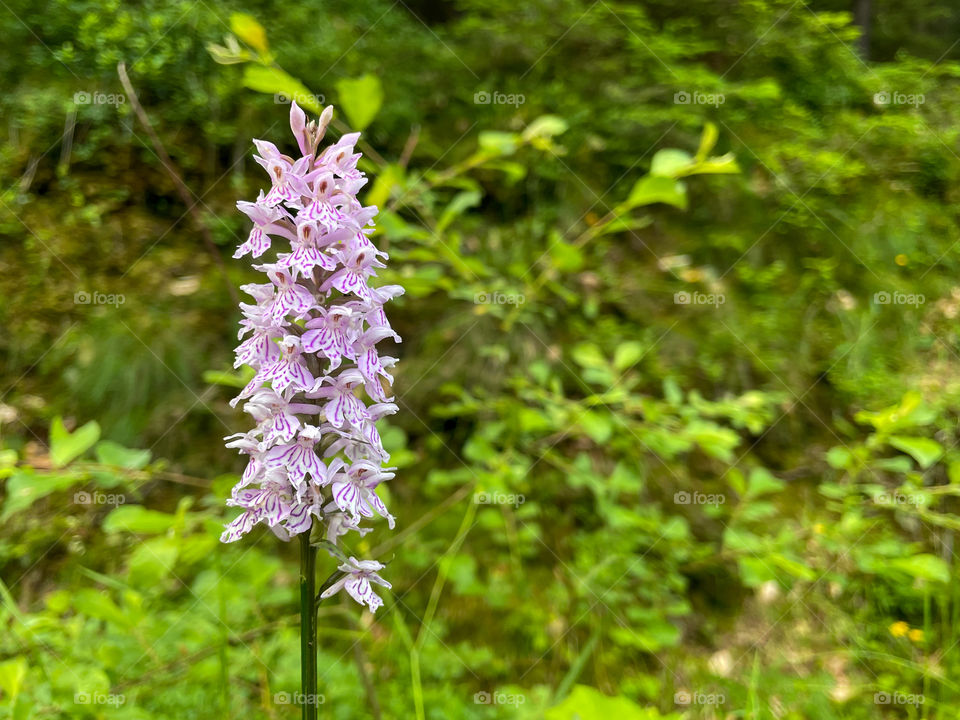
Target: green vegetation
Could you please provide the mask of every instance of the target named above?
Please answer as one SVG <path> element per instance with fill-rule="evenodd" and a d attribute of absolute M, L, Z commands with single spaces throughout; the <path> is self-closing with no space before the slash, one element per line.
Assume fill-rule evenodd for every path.
<path fill-rule="evenodd" d="M 960 245 L 960 50 L 955 13 L 947 2 L 874 0 L 867 56 L 849 3 L 765 0 L 737 3 L 459 0 L 451 3 L 311 2 L 8 0 L 0 4 L 0 116 L 6 136 L 0 157 L 0 718 L 295 718 L 299 674 L 297 548 L 260 529 L 236 546 L 217 542 L 241 460 L 221 443 L 244 422 L 227 403 L 248 376 L 231 368 L 238 318 L 231 290 L 250 279 L 231 253 L 248 231 L 234 201 L 253 196 L 265 180 L 251 159 L 250 136 L 285 142 L 289 98 L 312 111 L 335 104 L 337 131 L 363 129 L 367 203 L 381 207 L 375 241 L 391 253 L 383 281 L 406 286 L 390 317 L 404 340 L 395 388 L 400 408 L 382 432 L 399 472 L 387 491 L 399 530 L 357 540 L 358 555 L 387 562 L 393 587 L 375 618 L 346 601 L 324 602 L 319 613 L 321 718 L 706 718 L 793 719 L 955 718 L 960 712 L 960 566 L 954 544 L 960 525 Z M 121 61 L 158 137 L 142 125 L 117 74 Z"/>

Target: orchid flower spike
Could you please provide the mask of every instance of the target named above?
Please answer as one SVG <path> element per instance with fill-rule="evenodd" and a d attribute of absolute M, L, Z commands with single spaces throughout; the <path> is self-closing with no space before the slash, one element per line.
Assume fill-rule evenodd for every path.
<path fill-rule="evenodd" d="M 370 287 L 370 283 L 388 256 L 370 240 L 377 208 L 360 204 L 356 194 L 368 181 L 357 167 L 360 154 L 353 151 L 360 135 L 349 133 L 324 149 L 319 148 L 332 118 L 332 107 L 327 107 L 318 120 L 310 120 L 295 102 L 291 105 L 290 126 L 299 152 L 296 157 L 283 154 L 273 143 L 255 139 L 256 160 L 270 176 L 270 187 L 254 201 L 240 201 L 237 208 L 253 222 L 248 238 L 237 249 L 234 258 L 250 256 L 254 270 L 263 274 L 263 282 L 243 285 L 255 304 L 242 304 L 241 342 L 236 351 L 236 366 L 249 365 L 256 375 L 233 402 L 252 416 L 253 429 L 230 437 L 227 446 L 247 456 L 249 465 L 226 504 L 241 508 L 241 514 L 225 528 L 220 540 L 233 543 L 261 522 L 283 540 L 318 529 L 314 536 L 324 538 L 343 575 L 323 592 L 325 598 L 343 589 L 357 602 L 375 611 L 383 602 L 372 590 L 373 584 L 391 587 L 378 573 L 384 566 L 375 561 L 350 559 L 336 544 L 348 533 L 366 534 L 361 521 L 383 517 L 393 529 L 394 521 L 376 492 L 379 484 L 394 477 L 374 423 L 397 407 L 387 404 L 393 358 L 379 356 L 378 343 L 401 341 L 387 321 L 383 306 L 404 291 L 400 286 Z"/>

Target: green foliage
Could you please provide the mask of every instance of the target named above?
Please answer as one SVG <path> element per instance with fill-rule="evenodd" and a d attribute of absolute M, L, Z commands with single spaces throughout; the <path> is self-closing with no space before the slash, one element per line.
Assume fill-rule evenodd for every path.
<path fill-rule="evenodd" d="M 0 110 L 9 140 L 0 151 L 0 318 L 6 331 L 0 339 L 0 522 L 0 718 L 297 717 L 277 696 L 298 689 L 295 552 L 264 530 L 234 547 L 217 543 L 239 462 L 221 443 L 245 422 L 226 402 L 251 374 L 231 368 L 237 314 L 227 289 L 249 280 L 229 254 L 248 231 L 233 204 L 263 184 L 246 146 L 250 134 L 286 144 L 286 100 L 315 112 L 335 103 L 334 134 L 363 129 L 368 202 L 381 207 L 375 241 L 391 254 L 382 280 L 407 287 L 390 318 L 404 338 L 396 384 L 402 410 L 382 432 L 399 472 L 386 497 L 400 528 L 356 540 L 356 553 L 388 562 L 394 593 L 373 621 L 348 603 L 321 606 L 321 689 L 330 718 L 367 717 L 372 683 L 382 717 L 952 718 L 960 707 L 960 597 L 954 552 L 960 476 L 956 258 L 958 73 L 949 7 L 926 0 L 910 10 L 878 1 L 870 61 L 860 60 L 847 7 L 832 3 L 516 3 L 486 0 L 409 7 L 376 0 L 300 4 L 9 0 L 0 17 L 7 45 Z M 127 102 L 83 102 L 84 96 L 121 94 L 115 65 L 122 60 L 174 164 L 196 197 L 190 214 Z M 912 102 L 874 101 L 883 92 L 913 97 Z M 877 703 L 875 693 L 925 701 Z"/>

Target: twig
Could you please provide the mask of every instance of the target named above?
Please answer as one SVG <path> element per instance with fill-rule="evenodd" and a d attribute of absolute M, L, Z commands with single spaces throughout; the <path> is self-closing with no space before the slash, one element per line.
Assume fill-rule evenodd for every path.
<path fill-rule="evenodd" d="M 223 259 L 201 214 L 196 206 L 199 201 L 195 201 L 193 194 L 173 165 L 172 161 L 139 101 L 127 74 L 124 63 L 120 62 L 117 67 L 119 78 L 135 113 L 148 134 L 155 151 L 162 164 L 174 182 L 182 201 L 193 218 L 201 233 L 204 243 L 224 277 L 233 305 L 239 304 L 240 299 L 229 278 Z"/>
<path fill-rule="evenodd" d="M 419 139 L 420 129 L 420 125 L 412 125 L 410 136 L 405 144 L 400 157 L 398 163 L 402 168 L 406 169 L 414 151 Z"/>

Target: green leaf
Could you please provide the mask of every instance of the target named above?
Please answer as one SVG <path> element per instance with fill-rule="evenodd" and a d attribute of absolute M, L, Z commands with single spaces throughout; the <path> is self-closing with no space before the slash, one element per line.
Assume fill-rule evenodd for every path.
<path fill-rule="evenodd" d="M 324 108 L 315 95 L 301 82 L 281 69 L 257 64 L 252 64 L 244 67 L 243 82 L 246 87 L 263 93 L 281 95 L 286 99 L 296 101 L 298 105 L 316 114 L 322 112 Z"/>
<path fill-rule="evenodd" d="M 553 115 L 545 115 L 539 117 L 529 124 L 523 131 L 522 136 L 525 141 L 529 141 L 535 138 L 550 138 L 563 133 L 568 129 L 568 124 L 563 118 Z"/>
<path fill-rule="evenodd" d="M 904 558 L 896 558 L 889 560 L 890 567 L 900 570 L 917 579 L 935 582 L 947 583 L 950 579 L 950 572 L 947 563 L 939 557 L 929 554 L 919 554 L 912 557 Z"/>
<path fill-rule="evenodd" d="M 246 386 L 255 374 L 254 370 L 248 366 L 243 366 L 237 371 L 228 371 L 208 370 L 203 372 L 202 378 L 205 383 L 213 385 L 219 385 L 236 388 L 242 388 Z"/>
<path fill-rule="evenodd" d="M 7 660 L 0 664 L 0 688 L 3 692 L 4 699 L 8 701 L 14 701 L 19 695 L 28 671 L 28 665 L 27 660 L 21 656 Z"/>
<path fill-rule="evenodd" d="M 405 177 L 405 170 L 400 165 L 394 164 L 388 164 L 381 169 L 377 174 L 376 178 L 370 191 L 367 195 L 365 204 L 381 207 L 387 202 L 394 187 L 403 184 Z"/>
<path fill-rule="evenodd" d="M 174 569 L 179 553 L 180 543 L 177 538 L 162 536 L 148 539 L 138 544 L 130 556 L 128 564 L 131 583 L 138 586 L 150 587 L 168 577 Z"/>
<path fill-rule="evenodd" d="M 780 491 L 786 485 L 783 481 L 777 478 L 767 470 L 763 468 L 755 468 L 750 472 L 747 489 L 747 495 L 750 497 L 757 497 L 764 494 Z"/>
<path fill-rule="evenodd" d="M 584 263 L 584 252 L 578 247 L 558 239 L 550 248 L 551 265 L 562 272 L 575 272 L 581 269 Z"/>
<path fill-rule="evenodd" d="M 811 568 L 794 559 L 788 557 L 780 553 L 771 553 L 768 557 L 768 561 L 787 572 L 791 575 L 802 580 L 811 581 L 817 577 L 816 572 Z"/>
<path fill-rule="evenodd" d="M 636 364 L 643 356 L 645 352 L 645 345 L 637 341 L 627 341 L 620 344 L 615 350 L 614 355 L 613 362 L 615 369 L 622 372 Z"/>
<path fill-rule="evenodd" d="M 481 150 L 496 155 L 510 155 L 514 153 L 518 147 L 520 138 L 516 133 L 503 132 L 497 131 L 482 131 L 478 137 L 478 143 Z"/>
<path fill-rule="evenodd" d="M 264 54 L 268 51 L 268 47 L 266 33 L 263 27 L 253 16 L 243 13 L 232 13 L 230 19 L 230 26 L 233 33 L 242 41 L 262 54 Z"/>
<path fill-rule="evenodd" d="M 352 79 L 341 79 L 336 84 L 340 105 L 350 124 L 355 131 L 363 131 L 377 115 L 381 107 L 384 96 L 382 86 L 378 77 L 370 74 L 366 74 L 358 78 Z"/>
<path fill-rule="evenodd" d="M 595 442 L 599 444 L 607 443 L 612 434 L 613 428 L 613 424 L 610 418 L 603 414 L 590 410 L 585 410 L 579 417 L 579 424 L 586 434 Z"/>
<path fill-rule="evenodd" d="M 843 469 L 848 468 L 853 459 L 852 453 L 844 447 L 840 446 L 833 446 L 826 454 L 826 459 L 829 465 L 836 469 Z"/>
<path fill-rule="evenodd" d="M 606 368 L 608 364 L 608 360 L 598 346 L 592 343 L 580 343 L 574 347 L 571 354 L 574 361 L 583 368 Z"/>
<path fill-rule="evenodd" d="M 124 531 L 135 533 L 155 534 L 164 532 L 172 528 L 176 521 L 175 515 L 147 509 L 138 505 L 123 505 L 113 510 L 106 518 L 103 523 L 103 530 L 108 533 L 113 533 Z"/>
<path fill-rule="evenodd" d="M 222 46 L 215 43 L 209 43 L 205 46 L 214 61 L 220 64 L 236 64 L 249 62 L 254 60 L 255 56 L 250 52 L 240 46 L 235 36 L 229 35 L 226 40 L 226 45 Z"/>
<path fill-rule="evenodd" d="M 74 594 L 73 603 L 75 610 L 81 614 L 121 626 L 130 626 L 130 620 L 106 593 L 106 591 L 100 591 L 89 588 L 81 588 Z"/>
<path fill-rule="evenodd" d="M 624 205 L 627 209 L 657 203 L 663 203 L 672 205 L 681 209 L 686 209 L 688 205 L 685 184 L 670 178 L 651 175 L 647 175 L 639 179 L 632 189 Z"/>
<path fill-rule="evenodd" d="M 887 441 L 891 446 L 913 457 L 922 469 L 927 469 L 939 459 L 943 453 L 943 448 L 937 441 L 928 438 L 905 436 L 890 436 Z"/>
<path fill-rule="evenodd" d="M 692 165 L 681 174 L 684 176 L 707 174 L 738 174 L 740 170 L 735 157 L 731 152 L 722 156 L 715 157 L 696 163 Z"/>
<path fill-rule="evenodd" d="M 662 715 L 655 708 L 643 708 L 627 698 L 622 696 L 612 697 L 606 695 L 594 688 L 582 685 L 576 685 L 570 694 L 563 702 L 548 710 L 544 715 L 544 720 L 667 720 L 678 717 L 674 714 Z"/>
<path fill-rule="evenodd" d="M 736 432 L 726 427 L 720 426 L 715 423 L 698 420 L 693 420 L 685 431 L 707 454 L 726 462 L 733 461 L 733 450 L 739 444 L 740 439 Z"/>
<path fill-rule="evenodd" d="M 16 513 L 28 508 L 36 501 L 52 493 L 69 487 L 79 482 L 80 478 L 74 474 L 46 473 L 38 473 L 32 468 L 24 468 L 13 473 L 6 483 L 6 499 L 0 521 L 4 521 Z"/>
<path fill-rule="evenodd" d="M 58 415 L 53 421 L 50 431 L 50 456 L 52 465 L 57 469 L 65 466 L 94 446 L 100 437 L 100 426 L 94 421 L 90 421 L 71 434 L 66 430 L 61 419 Z"/>
<path fill-rule="evenodd" d="M 128 449 L 117 443 L 110 441 L 102 441 L 96 447 L 95 451 L 99 462 L 108 465 L 135 470 L 143 469 L 151 460 L 151 452 L 147 450 Z"/>
<path fill-rule="evenodd" d="M 707 122 L 704 127 L 696 157 L 696 162 L 703 162 L 714 148 L 718 138 L 719 133 L 715 124 L 711 122 Z"/>
<path fill-rule="evenodd" d="M 482 198 L 482 194 L 478 191 L 471 190 L 458 193 L 446 207 L 437 223 L 437 232 L 441 233 L 460 215 L 470 208 L 478 206 Z"/>
<path fill-rule="evenodd" d="M 650 226 L 653 222 L 653 218 L 649 216 L 644 216 L 635 218 L 619 215 L 602 225 L 601 229 L 595 233 L 597 237 L 620 232 L 632 232 Z"/>
<path fill-rule="evenodd" d="M 664 149 L 659 151 L 654 155 L 649 173 L 650 175 L 667 178 L 679 178 L 684 171 L 694 164 L 694 159 L 685 151 L 677 149 Z"/>

